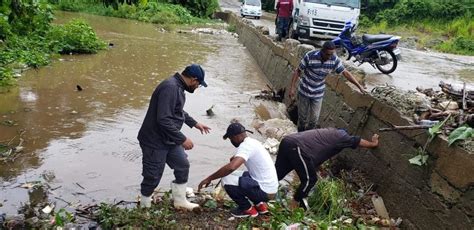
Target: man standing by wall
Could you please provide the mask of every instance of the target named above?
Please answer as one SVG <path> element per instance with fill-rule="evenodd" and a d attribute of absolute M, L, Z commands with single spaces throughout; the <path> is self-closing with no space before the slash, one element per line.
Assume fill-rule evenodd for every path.
<path fill-rule="evenodd" d="M 293 4 L 292 0 L 278 0 L 277 7 L 276 5 L 277 15 L 277 25 L 278 41 L 281 41 L 282 39 L 287 37 L 289 28 L 288 28 L 290 21 L 291 16 L 292 18 Z"/>
<path fill-rule="evenodd" d="M 151 207 L 151 196 L 154 190 L 159 185 L 166 163 L 174 172 L 175 179 L 172 184 L 172 192 L 175 208 L 182 208 L 191 210 L 199 205 L 191 203 L 186 200 L 186 184 L 188 180 L 189 169 L 190 165 L 184 150 L 189 150 L 193 148 L 193 142 L 180 131 L 184 122 L 190 127 L 194 127 L 198 129 L 203 133 L 209 133 L 210 128 L 197 122 L 183 110 L 185 102 L 185 91 L 192 93 L 200 86 L 208 87 L 204 79 L 205 73 L 200 65 L 193 64 L 186 67 L 181 74 L 177 73 L 160 83 L 152 94 L 148 110 L 138 135 L 138 138 L 143 154 L 142 162 L 143 166 L 142 172 L 143 180 L 141 184 L 141 207 Z"/>
<path fill-rule="evenodd" d="M 319 122 L 319 118 L 325 87 L 325 79 L 330 72 L 334 71 L 338 74 L 342 74 L 346 79 L 359 88 L 362 93 L 366 93 L 364 89 L 350 72 L 346 70 L 342 64 L 342 62 L 335 54 L 336 48 L 334 43 L 330 41 L 326 41 L 320 51 L 309 51 L 301 61 L 299 66 L 295 70 L 292 78 L 289 95 L 291 99 L 295 99 L 295 88 L 297 80 L 299 79 L 298 94 L 298 132 L 316 128 Z"/>

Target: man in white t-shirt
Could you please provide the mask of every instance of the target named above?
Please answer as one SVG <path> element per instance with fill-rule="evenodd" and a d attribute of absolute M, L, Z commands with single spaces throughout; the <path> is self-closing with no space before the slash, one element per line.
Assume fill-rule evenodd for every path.
<path fill-rule="evenodd" d="M 200 182 L 198 189 L 199 192 L 201 188 L 208 186 L 212 180 L 222 178 L 222 182 L 227 193 L 231 199 L 237 203 L 238 207 L 230 211 L 234 217 L 255 217 L 259 214 L 264 214 L 268 212 L 267 201 L 273 198 L 277 191 L 278 187 L 278 180 L 276 170 L 273 162 L 268 152 L 259 141 L 247 136 L 246 131 L 251 133 L 244 126 L 237 122 L 229 124 L 226 134 L 222 137 L 225 139 L 229 138 L 231 142 L 237 149 L 237 153 L 231 158 L 230 162 Z M 249 171 L 236 171 L 243 163 Z"/>

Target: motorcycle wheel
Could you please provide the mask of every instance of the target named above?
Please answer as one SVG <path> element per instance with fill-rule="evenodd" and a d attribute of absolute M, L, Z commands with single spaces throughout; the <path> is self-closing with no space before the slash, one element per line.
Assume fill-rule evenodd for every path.
<path fill-rule="evenodd" d="M 346 60 L 350 60 L 350 55 L 348 50 L 344 47 L 340 47 L 336 49 L 336 55 L 341 59 Z"/>
<path fill-rule="evenodd" d="M 376 64 L 375 64 L 378 70 L 385 74 L 389 74 L 393 72 L 394 72 L 397 67 L 398 60 L 397 60 L 396 56 L 393 52 L 392 50 L 383 50 L 379 52 L 381 58 L 391 58 L 391 62 L 390 60 L 389 63 L 384 65 Z M 389 65 L 392 64 L 391 66 Z"/>

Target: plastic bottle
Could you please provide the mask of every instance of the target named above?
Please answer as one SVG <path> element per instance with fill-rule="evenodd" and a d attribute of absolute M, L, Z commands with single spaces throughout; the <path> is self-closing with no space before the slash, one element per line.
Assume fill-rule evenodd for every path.
<path fill-rule="evenodd" d="M 383 201 L 382 197 L 381 197 L 377 195 L 373 195 L 372 197 L 372 201 L 374 205 L 376 211 L 379 216 L 385 219 L 389 219 L 389 216 Z"/>
<path fill-rule="evenodd" d="M 425 120 L 420 120 L 419 123 L 419 125 L 428 126 L 433 126 L 437 124 L 438 122 L 439 124 L 439 121 Z"/>

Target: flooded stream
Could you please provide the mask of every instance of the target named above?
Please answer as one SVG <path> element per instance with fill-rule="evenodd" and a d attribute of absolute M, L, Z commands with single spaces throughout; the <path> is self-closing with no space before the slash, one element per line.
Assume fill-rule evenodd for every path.
<path fill-rule="evenodd" d="M 215 35 L 163 33 L 154 25 L 129 20 L 73 13 L 57 12 L 57 22 L 62 23 L 74 18 L 83 18 L 91 25 L 102 39 L 112 44 L 107 51 L 102 51 L 95 55 L 64 55 L 47 67 L 25 72 L 18 83 L 18 87 L 12 88 L 10 92 L 0 95 L 0 121 L 14 126 L 0 125 L 0 142 L 5 143 L 12 139 L 18 140 L 19 133 L 24 130 L 24 152 L 13 162 L 0 164 L 0 211 L 15 214 L 20 204 L 29 201 L 28 190 L 20 187 L 23 183 L 35 181 L 47 182 L 54 190 L 49 198 L 62 208 L 68 203 L 87 203 L 101 201 L 112 202 L 116 200 L 134 200 L 139 193 L 139 185 L 141 181 L 141 152 L 136 137 L 147 108 L 150 95 L 160 81 L 181 70 L 189 63 L 201 63 L 206 71 L 207 88 L 200 88 L 193 94 L 188 94 L 185 110 L 198 121 L 212 127 L 211 134 L 201 135 L 199 131 L 185 127 L 182 131 L 193 140 L 195 148 L 188 152 L 191 164 L 189 184 L 194 187 L 206 176 L 228 160 L 234 150 L 233 146 L 221 138 L 229 121 L 237 116 L 248 127 L 255 117 L 253 95 L 265 87 L 264 75 L 245 48 L 231 35 Z M 160 187 L 167 189 L 173 176 L 171 170 L 166 168 Z M 205 111 L 213 105 L 215 116 L 207 117 Z M 77 84 L 84 90 L 78 91 Z"/>

